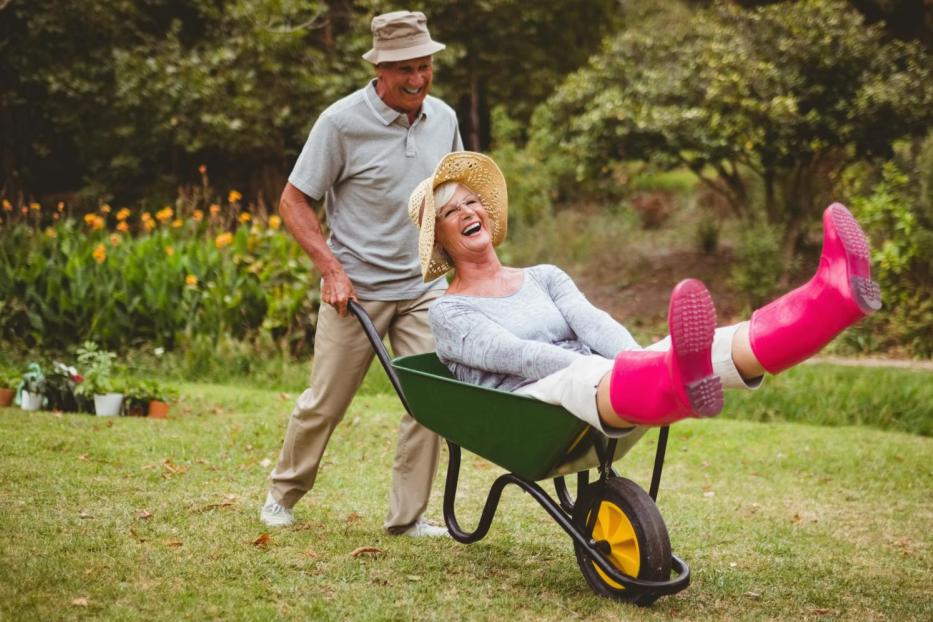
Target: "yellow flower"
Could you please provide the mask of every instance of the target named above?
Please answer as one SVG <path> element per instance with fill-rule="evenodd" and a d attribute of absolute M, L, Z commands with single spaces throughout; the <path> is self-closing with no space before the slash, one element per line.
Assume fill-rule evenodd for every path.
<path fill-rule="evenodd" d="M 58 212 L 62 212 L 63 211 L 65 207 L 65 203 L 61 201 L 59 203 L 58 201 L 57 208 Z"/>
<path fill-rule="evenodd" d="M 204 216 L 204 212 L 203 211 L 199 209 L 195 209 L 192 214 L 192 218 L 197 222 L 201 222 L 202 221 Z"/>
<path fill-rule="evenodd" d="M 8 212 L 9 212 L 13 211 L 13 207 L 10 201 L 6 199 L 4 199 L 2 203 L 2 207 L 3 211 Z"/>
<path fill-rule="evenodd" d="M 41 205 L 37 202 L 33 202 L 29 205 L 31 209 L 37 211 L 41 209 Z"/>
<path fill-rule="evenodd" d="M 122 239 L 120 235 L 116 234 L 110 234 L 109 239 L 111 246 L 115 247 L 120 245 L 122 241 Z"/>
<path fill-rule="evenodd" d="M 233 242 L 233 236 L 230 232 L 226 232 L 218 235 L 215 239 L 215 245 L 219 250 L 229 245 Z"/>
<path fill-rule="evenodd" d="M 151 221 L 152 217 L 149 212 L 143 212 L 141 215 L 141 220 L 145 222 L 146 221 Z"/>
<path fill-rule="evenodd" d="M 95 261 L 100 264 L 104 262 L 106 258 L 106 248 L 101 242 L 93 251 L 92 255 Z"/>
<path fill-rule="evenodd" d="M 86 224 L 91 225 L 97 217 L 96 215 L 92 214 L 89 213 L 84 216 L 84 220 Z"/>
<path fill-rule="evenodd" d="M 100 211 L 105 214 L 110 214 L 111 210 L 112 209 L 110 205 L 105 203 L 105 204 L 101 205 L 100 207 Z"/>
<path fill-rule="evenodd" d="M 278 215 L 273 215 L 269 217 L 268 224 L 271 229 L 278 230 L 281 225 L 281 219 Z"/>
<path fill-rule="evenodd" d="M 106 223 L 103 218 L 95 214 L 85 214 L 84 219 L 85 223 L 94 231 L 100 230 L 104 228 Z"/>
<path fill-rule="evenodd" d="M 170 257 L 174 255 L 174 248 L 171 246 L 166 246 L 164 250 L 165 250 L 166 255 Z"/>
<path fill-rule="evenodd" d="M 45 235 L 50 238 L 56 238 L 57 234 L 56 230 L 52 227 L 47 227 L 45 230 Z"/>
<path fill-rule="evenodd" d="M 217 204 L 211 204 L 209 207 L 210 214 L 213 216 L 218 214 L 220 210 L 220 206 Z"/>
<path fill-rule="evenodd" d="M 190 274 L 186 276 L 185 282 L 188 287 L 193 288 L 197 287 L 198 281 L 197 277 Z"/>
<path fill-rule="evenodd" d="M 239 215 L 239 222 L 243 224 L 247 223 L 251 220 L 251 216 L 248 212 L 244 212 Z"/>
<path fill-rule="evenodd" d="M 125 233 L 129 230 L 129 227 L 127 222 L 123 221 L 118 224 L 116 228 L 119 231 Z"/>
<path fill-rule="evenodd" d="M 233 203 L 239 202 L 243 195 L 239 191 L 235 190 L 230 190 L 228 197 L 228 202 Z"/>
<path fill-rule="evenodd" d="M 173 221 L 172 226 L 174 228 L 181 228 L 185 222 L 181 219 L 177 219 Z"/>
<path fill-rule="evenodd" d="M 155 228 L 156 224 L 155 221 L 150 218 L 150 219 L 145 220 L 143 221 L 143 225 L 146 231 L 151 231 Z"/>
<path fill-rule="evenodd" d="M 116 214 L 116 219 L 119 221 L 124 221 L 131 215 L 131 211 L 126 207 L 122 207 Z"/>
<path fill-rule="evenodd" d="M 172 207 L 167 206 L 156 213 L 156 217 L 160 222 L 165 223 L 172 219 L 174 213 Z"/>

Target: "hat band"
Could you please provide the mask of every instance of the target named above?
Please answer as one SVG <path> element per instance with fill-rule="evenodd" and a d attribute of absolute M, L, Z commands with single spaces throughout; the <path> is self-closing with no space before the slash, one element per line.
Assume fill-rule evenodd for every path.
<path fill-rule="evenodd" d="M 374 49 L 379 50 L 390 50 L 410 48 L 414 46 L 433 42 L 428 34 L 421 33 L 398 38 L 377 40 L 374 45 Z"/>

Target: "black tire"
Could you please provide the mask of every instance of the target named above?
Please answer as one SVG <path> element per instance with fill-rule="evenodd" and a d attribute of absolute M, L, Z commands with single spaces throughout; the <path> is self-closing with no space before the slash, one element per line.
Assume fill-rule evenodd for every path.
<path fill-rule="evenodd" d="M 629 574 L 636 558 L 635 549 L 637 543 L 637 574 L 635 578 L 651 581 L 668 581 L 671 575 L 672 559 L 670 541 L 666 526 L 654 502 L 648 494 L 633 481 L 620 477 L 611 477 L 604 483 L 596 482 L 587 487 L 576 503 L 572 519 L 574 523 L 586 538 L 623 538 L 612 547 L 614 565 L 624 573 Z M 582 574 L 594 592 L 602 596 L 643 606 L 652 604 L 660 595 L 656 593 L 627 589 L 613 581 L 598 569 L 585 549 L 575 543 L 576 558 Z M 587 520 L 591 509 L 602 510 L 605 520 L 598 521 L 591 533 L 587 533 Z M 616 559 L 623 559 L 627 552 L 627 562 L 618 563 Z M 605 534 L 607 529 L 613 533 Z"/>

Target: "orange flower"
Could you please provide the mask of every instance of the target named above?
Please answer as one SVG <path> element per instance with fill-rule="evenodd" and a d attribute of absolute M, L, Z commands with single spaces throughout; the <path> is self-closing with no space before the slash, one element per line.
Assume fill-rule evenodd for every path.
<path fill-rule="evenodd" d="M 181 219 L 177 219 L 172 222 L 172 227 L 177 229 L 182 227 L 184 223 L 185 222 Z"/>
<path fill-rule="evenodd" d="M 202 221 L 204 216 L 204 212 L 203 211 L 199 209 L 195 209 L 192 214 L 192 218 L 197 222 L 201 222 Z"/>
<path fill-rule="evenodd" d="M 243 195 L 239 191 L 235 190 L 230 190 L 228 197 L 228 202 L 233 203 L 239 202 Z"/>
<path fill-rule="evenodd" d="M 214 216 L 218 214 L 220 210 L 220 206 L 217 204 L 211 204 L 209 207 L 210 215 Z"/>
<path fill-rule="evenodd" d="M 120 245 L 122 241 L 122 239 L 120 235 L 116 234 L 110 234 L 109 239 L 111 246 L 116 247 Z"/>
<path fill-rule="evenodd" d="M 50 238 L 56 238 L 57 234 L 56 230 L 52 227 L 49 227 L 45 229 L 45 235 Z"/>
<path fill-rule="evenodd" d="M 25 215 L 26 214 L 28 214 L 29 209 L 25 206 L 22 206 L 21 209 L 21 213 Z"/>
<path fill-rule="evenodd" d="M 240 223 L 244 224 L 250 222 L 251 218 L 251 216 L 248 212 L 244 212 L 240 214 L 238 219 Z"/>
<path fill-rule="evenodd" d="M 2 207 L 3 211 L 7 212 L 11 212 L 13 211 L 13 207 L 10 201 L 6 199 L 4 199 L 2 203 Z"/>
<path fill-rule="evenodd" d="M 143 225 L 146 231 L 152 231 L 156 226 L 155 220 L 149 219 L 143 221 Z"/>
<path fill-rule="evenodd" d="M 164 248 L 166 255 L 170 257 L 174 255 L 174 249 L 173 247 L 169 245 Z"/>
<path fill-rule="evenodd" d="M 127 222 L 123 221 L 118 224 L 116 228 L 119 231 L 125 233 L 129 230 L 129 227 Z"/>
<path fill-rule="evenodd" d="M 100 264 L 104 262 L 106 258 L 106 248 L 101 242 L 93 251 L 92 255 L 95 261 Z"/>
<path fill-rule="evenodd" d="M 41 205 L 37 202 L 32 202 L 29 207 L 33 210 L 36 211 L 41 210 Z"/>
<path fill-rule="evenodd" d="M 156 213 L 156 219 L 163 223 L 165 223 L 172 219 L 174 213 L 172 207 L 166 206 L 161 210 Z"/>
<path fill-rule="evenodd" d="M 59 220 L 59 218 L 60 218 L 58 213 L 53 213 L 53 220 Z"/>
<path fill-rule="evenodd" d="M 61 201 L 57 203 L 57 210 L 58 212 L 62 212 L 63 211 L 65 207 L 65 203 Z"/>
<path fill-rule="evenodd" d="M 143 212 L 141 215 L 141 220 L 145 221 L 150 220 L 152 220 L 152 215 L 148 212 Z"/>
<path fill-rule="evenodd" d="M 186 276 L 185 282 L 188 287 L 193 288 L 197 287 L 198 281 L 197 277 L 190 274 Z"/>
<path fill-rule="evenodd" d="M 202 175 L 206 174 L 207 170 L 207 168 L 205 164 L 201 164 L 198 169 L 199 173 Z"/>
<path fill-rule="evenodd" d="M 105 214 L 109 214 L 110 213 L 112 208 L 109 204 L 104 203 L 104 204 L 100 206 L 100 211 Z"/>
<path fill-rule="evenodd" d="M 119 221 L 124 221 L 131 215 L 131 211 L 126 207 L 122 207 L 116 214 L 116 219 Z"/>
<path fill-rule="evenodd" d="M 85 223 L 90 227 L 92 231 L 97 231 L 102 229 L 106 226 L 106 221 L 101 217 L 95 214 L 85 214 L 84 219 Z"/>
<path fill-rule="evenodd" d="M 233 242 L 233 236 L 231 232 L 226 232 L 218 235 L 215 239 L 215 245 L 219 250 L 229 245 Z"/>
<path fill-rule="evenodd" d="M 281 225 L 281 219 L 278 215 L 273 215 L 269 217 L 268 224 L 271 229 L 278 230 Z"/>

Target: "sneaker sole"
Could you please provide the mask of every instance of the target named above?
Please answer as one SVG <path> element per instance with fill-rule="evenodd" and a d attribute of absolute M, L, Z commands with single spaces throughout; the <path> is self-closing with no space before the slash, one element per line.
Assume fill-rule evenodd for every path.
<path fill-rule="evenodd" d="M 672 295 L 669 311 L 669 326 L 676 363 L 679 369 L 684 389 L 692 410 L 701 417 L 710 417 L 719 414 L 723 407 L 723 392 L 720 379 L 713 374 L 711 352 L 716 324 L 716 311 L 712 298 L 703 283 L 695 279 L 687 279 L 676 286 Z"/>
<path fill-rule="evenodd" d="M 880 309 L 882 305 L 879 285 L 871 279 L 870 268 L 870 246 L 866 235 L 856 220 L 847 208 L 841 204 L 837 203 L 830 206 L 830 218 L 846 252 L 847 272 L 852 293 L 856 302 L 863 314 L 868 315 Z"/>

